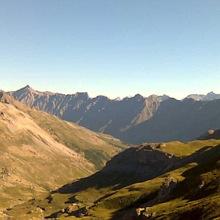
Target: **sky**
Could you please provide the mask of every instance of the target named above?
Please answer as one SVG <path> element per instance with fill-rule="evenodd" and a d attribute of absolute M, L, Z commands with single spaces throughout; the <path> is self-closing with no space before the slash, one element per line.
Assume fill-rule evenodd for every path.
<path fill-rule="evenodd" d="M 138 93 L 146 96 L 152 94 L 167 94 L 176 98 L 180 98 L 192 93 L 220 92 L 220 0 L 214 0 L 91 0 L 0 0 L 0 88 L 4 90 L 15 90 L 28 84 L 37 90 L 67 93 L 88 92 L 90 96 L 105 95 L 112 98 L 130 96 Z"/>

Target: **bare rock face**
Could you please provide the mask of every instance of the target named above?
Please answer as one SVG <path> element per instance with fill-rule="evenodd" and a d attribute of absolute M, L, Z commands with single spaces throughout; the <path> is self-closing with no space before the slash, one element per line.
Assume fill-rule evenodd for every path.
<path fill-rule="evenodd" d="M 13 98 L 9 95 L 6 93 L 2 91 L 0 91 L 0 102 L 7 104 L 9 104 L 13 102 Z"/>
<path fill-rule="evenodd" d="M 65 212 L 69 214 L 70 214 L 78 210 L 79 209 L 79 205 L 75 203 L 74 203 L 70 205 L 66 208 Z"/>
<path fill-rule="evenodd" d="M 158 96 L 153 95 L 146 98 L 145 99 L 143 104 L 143 108 L 141 112 L 133 119 L 132 124 L 133 125 L 135 126 L 144 122 L 145 121 L 146 121 L 153 117 L 158 108 L 160 104 L 160 102 L 164 100 L 163 98 L 158 98 Z"/>
<path fill-rule="evenodd" d="M 150 209 L 150 207 L 145 207 L 143 208 L 137 208 L 136 211 L 136 215 L 135 219 L 139 220 L 143 220 L 152 219 L 156 216 L 156 212 L 152 212 Z"/>

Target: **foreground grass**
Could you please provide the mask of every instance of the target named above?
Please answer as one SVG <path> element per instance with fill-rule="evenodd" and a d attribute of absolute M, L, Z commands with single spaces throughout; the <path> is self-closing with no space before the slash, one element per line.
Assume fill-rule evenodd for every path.
<path fill-rule="evenodd" d="M 219 190 L 220 168 L 220 149 L 218 140 L 210 140 L 208 141 L 195 141 L 187 144 L 176 142 L 166 143 L 160 150 L 177 155 L 185 161 L 184 158 L 191 157 L 192 154 L 199 155 L 191 162 L 185 162 L 180 166 L 154 178 L 117 189 L 113 186 L 102 188 L 93 187 L 71 193 L 67 193 L 55 192 L 47 196 L 47 199 L 43 198 L 16 206 L 11 210 L 6 213 L 11 216 L 20 215 L 26 218 L 37 217 L 41 215 L 48 216 L 60 219 L 78 219 L 70 213 L 61 212 L 73 203 L 77 203 L 81 207 L 87 207 L 89 216 L 82 217 L 83 220 L 129 220 L 138 219 L 135 209 L 139 207 L 149 207 L 149 212 L 155 214 L 154 219 L 217 219 L 220 215 L 220 199 Z M 175 179 L 176 185 L 174 189 L 166 196 L 160 196 L 162 185 L 170 178 Z M 44 210 L 42 214 L 37 212 L 29 213 L 30 210 L 34 210 L 38 207 Z"/>

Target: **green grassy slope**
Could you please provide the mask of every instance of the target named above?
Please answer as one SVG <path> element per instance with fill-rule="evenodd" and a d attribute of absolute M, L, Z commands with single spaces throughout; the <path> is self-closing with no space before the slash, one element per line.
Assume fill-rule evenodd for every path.
<path fill-rule="evenodd" d="M 6 213 L 13 216 L 19 214 L 26 218 L 43 216 L 48 218 L 69 219 L 75 219 L 86 210 L 86 215 L 79 219 L 92 220 L 116 220 L 163 219 L 217 219 L 220 215 L 220 196 L 219 192 L 220 170 L 220 140 L 206 140 L 204 141 L 195 141 L 187 143 L 174 142 L 157 145 L 139 147 L 134 150 L 127 150 L 121 153 L 122 156 L 115 157 L 103 170 L 96 174 L 89 177 L 68 185 L 53 193 L 48 195 L 46 199 L 40 199 L 17 206 Z M 146 173 L 144 181 L 134 175 L 133 168 L 127 174 L 120 171 L 124 163 L 129 169 L 129 164 L 135 165 L 136 173 L 142 169 L 147 172 L 151 170 L 151 167 L 148 168 L 149 163 L 154 166 L 155 177 Z M 139 217 L 137 213 L 137 208 L 144 208 L 144 211 Z M 77 205 L 73 210 L 69 209 Z M 34 210 L 30 214 L 29 210 Z M 138 156 L 137 160 L 133 159 Z M 159 164 L 155 159 L 159 160 Z M 140 168 L 137 164 L 141 164 Z M 141 172 L 140 175 L 145 175 Z"/>

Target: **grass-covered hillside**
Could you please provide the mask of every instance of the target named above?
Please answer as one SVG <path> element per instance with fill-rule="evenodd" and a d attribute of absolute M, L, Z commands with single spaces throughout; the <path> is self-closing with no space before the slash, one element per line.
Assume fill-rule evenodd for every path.
<path fill-rule="evenodd" d="M 31 109 L 16 101 L 8 95 L 1 93 L 0 100 L 0 193 L 0 210 L 9 209 L 15 205 L 22 203 L 30 199 L 46 194 L 50 191 L 55 189 L 66 183 L 91 174 L 101 167 L 114 155 L 120 151 L 125 146 L 117 140 L 109 136 L 100 135 L 76 125 L 61 120 L 46 113 Z"/>
<path fill-rule="evenodd" d="M 219 219 L 220 215 L 220 190 L 219 186 L 220 176 L 220 140 L 199 140 L 187 143 L 175 142 L 156 144 L 145 144 L 141 146 L 128 149 L 116 156 L 99 172 L 88 177 L 64 186 L 43 198 L 35 200 L 31 200 L 24 204 L 14 207 L 4 214 L 11 216 L 19 215 L 25 218 L 29 218 L 34 217 L 38 218 L 43 217 L 49 219 L 69 219 L 102 220 L 131 220 L 154 219 L 213 219 Z"/>

